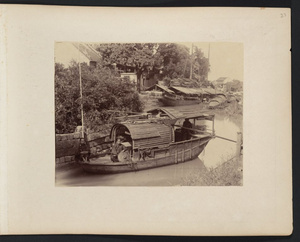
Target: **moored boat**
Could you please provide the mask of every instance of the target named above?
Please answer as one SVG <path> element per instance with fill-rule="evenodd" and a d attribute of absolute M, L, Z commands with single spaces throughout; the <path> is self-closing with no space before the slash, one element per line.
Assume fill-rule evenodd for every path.
<path fill-rule="evenodd" d="M 190 105 L 204 103 L 208 103 L 213 99 L 220 96 L 221 95 L 225 96 L 225 94 L 212 88 L 196 88 L 182 87 L 172 86 L 168 88 L 163 90 L 162 98 L 159 100 L 166 106 L 177 106 Z"/>
<path fill-rule="evenodd" d="M 180 106 L 197 104 L 201 103 L 201 101 L 200 97 L 190 97 L 179 95 L 171 95 L 167 93 L 165 93 L 161 96 L 163 97 L 159 100 L 166 106 Z"/>
<path fill-rule="evenodd" d="M 187 115 L 183 116 L 179 115 L 170 117 L 169 113 L 164 113 L 160 110 L 156 116 L 155 111 L 151 111 L 148 119 L 138 120 L 130 120 L 118 123 L 112 127 L 110 135 L 113 145 L 111 152 L 101 157 L 94 157 L 90 158 L 84 157 L 80 163 L 83 169 L 88 172 L 105 174 L 126 172 L 142 170 L 180 163 L 192 160 L 198 157 L 212 138 L 214 138 L 214 115 L 200 114 Z M 211 122 L 211 129 L 208 128 L 207 122 Z"/>
<path fill-rule="evenodd" d="M 187 105 L 198 104 L 202 102 L 202 90 L 198 88 L 177 87 L 173 86 L 168 88 L 170 89 L 169 90 L 164 92 L 162 96 L 161 101 L 165 106 L 180 106 Z"/>
<path fill-rule="evenodd" d="M 209 103 L 208 108 L 212 109 L 222 107 L 226 102 L 227 104 L 227 99 L 225 95 L 224 94 L 220 94 L 218 95 L 209 101 Z"/>

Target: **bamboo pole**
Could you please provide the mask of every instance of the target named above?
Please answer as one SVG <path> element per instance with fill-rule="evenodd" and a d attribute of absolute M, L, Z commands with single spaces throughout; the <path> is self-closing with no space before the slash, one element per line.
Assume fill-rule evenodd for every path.
<path fill-rule="evenodd" d="M 216 138 L 218 138 L 226 140 L 232 142 L 237 143 L 237 141 L 233 140 L 223 137 L 215 135 Z"/>
<path fill-rule="evenodd" d="M 80 88 L 80 92 L 81 106 L 80 104 L 81 108 L 81 113 L 82 129 L 82 138 L 84 138 L 84 123 L 83 108 L 83 101 L 82 86 L 81 70 L 80 55 L 80 42 L 78 45 L 79 59 L 78 63 L 79 67 L 79 76 Z"/>
<path fill-rule="evenodd" d="M 190 74 L 190 79 L 192 79 L 193 72 L 192 74 L 193 70 L 193 44 L 192 42 L 191 53 L 191 61 Z"/>
<path fill-rule="evenodd" d="M 242 133 L 241 132 L 237 132 L 237 138 L 236 153 L 236 158 L 239 158 L 241 154 L 242 137 Z M 238 162 L 238 159 L 237 160 Z"/>
<path fill-rule="evenodd" d="M 209 42 L 208 53 L 208 65 L 209 67 L 210 55 L 210 44 Z M 208 72 L 207 70 L 206 77 L 206 82 L 208 79 Z"/>
<path fill-rule="evenodd" d="M 200 69 L 200 65 L 199 63 L 198 72 L 198 81 L 200 85 L 201 82 Z"/>
<path fill-rule="evenodd" d="M 213 133 L 214 136 L 215 134 L 215 120 L 213 119 L 212 129 Z"/>

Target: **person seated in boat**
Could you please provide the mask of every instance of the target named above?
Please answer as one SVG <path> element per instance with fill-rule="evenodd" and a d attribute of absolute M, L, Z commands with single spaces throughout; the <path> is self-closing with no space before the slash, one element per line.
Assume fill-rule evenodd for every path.
<path fill-rule="evenodd" d="M 193 127 L 191 121 L 190 123 L 189 119 L 185 119 L 185 120 L 182 127 L 182 136 L 183 140 L 188 140 L 190 139 L 192 135 L 191 134 L 191 130 L 188 129 L 191 129 Z"/>
<path fill-rule="evenodd" d="M 111 160 L 114 162 L 119 162 L 118 157 L 118 155 L 124 148 L 122 144 L 122 143 L 124 140 L 125 139 L 121 136 L 118 136 L 117 139 L 116 143 L 113 145 L 111 153 Z"/>

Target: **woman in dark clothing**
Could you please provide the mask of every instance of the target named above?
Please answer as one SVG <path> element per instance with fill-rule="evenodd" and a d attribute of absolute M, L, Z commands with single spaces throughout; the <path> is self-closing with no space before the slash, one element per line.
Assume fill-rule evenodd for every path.
<path fill-rule="evenodd" d="M 189 140 L 191 137 L 191 130 L 188 130 L 192 128 L 192 123 L 188 120 L 190 119 L 185 119 L 185 120 L 182 127 L 182 134 L 183 140 Z"/>

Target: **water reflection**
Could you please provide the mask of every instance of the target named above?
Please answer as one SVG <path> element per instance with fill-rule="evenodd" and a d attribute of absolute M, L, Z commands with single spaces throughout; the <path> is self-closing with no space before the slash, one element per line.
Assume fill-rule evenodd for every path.
<path fill-rule="evenodd" d="M 179 164 L 157 168 L 135 172 L 124 173 L 120 174 L 109 174 L 105 175 L 95 174 L 90 174 L 85 172 L 79 167 L 70 171 L 56 171 L 56 185 L 59 186 L 127 186 L 174 186 L 178 185 L 191 174 L 197 170 L 201 171 L 206 169 L 202 161 L 198 158 L 193 160 L 186 163 Z"/>
<path fill-rule="evenodd" d="M 225 140 L 219 138 L 215 138 L 209 142 L 204 151 L 198 156 L 204 163 L 205 167 L 216 167 L 221 163 L 231 158 L 235 155 L 236 147 L 236 143 Z M 241 127 L 237 126 L 238 121 L 233 122 L 232 120 L 224 115 L 220 115 L 216 114 L 215 117 L 215 127 L 216 135 L 229 139 L 233 140 L 237 140 L 237 132 L 241 132 Z"/>

